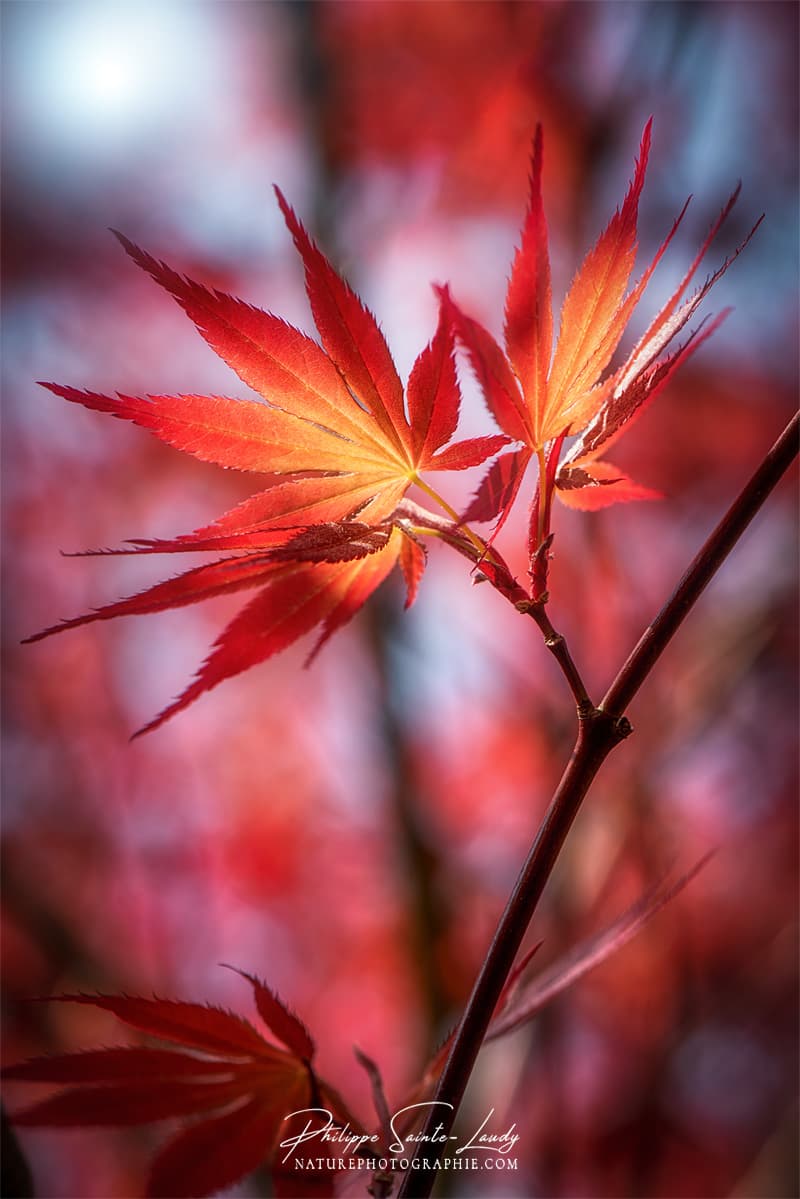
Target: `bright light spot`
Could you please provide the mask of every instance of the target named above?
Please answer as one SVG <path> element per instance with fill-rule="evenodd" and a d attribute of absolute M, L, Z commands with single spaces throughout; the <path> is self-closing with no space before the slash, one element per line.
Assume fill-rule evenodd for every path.
<path fill-rule="evenodd" d="M 99 51 L 79 66 L 77 82 L 80 90 L 89 102 L 109 103 L 118 109 L 122 109 L 126 105 L 136 101 L 136 74 L 134 62 L 115 52 L 109 54 Z"/>
<path fill-rule="evenodd" d="M 58 159 L 70 165 L 119 161 L 181 125 L 195 110 L 207 107 L 209 77 L 215 75 L 210 64 L 219 58 L 213 6 L 163 2 L 158 4 L 98 3 L 46 3 L 18 6 L 13 58 L 14 77 L 8 81 L 9 93 L 13 96 L 17 133 L 24 141 L 27 158 Z"/>

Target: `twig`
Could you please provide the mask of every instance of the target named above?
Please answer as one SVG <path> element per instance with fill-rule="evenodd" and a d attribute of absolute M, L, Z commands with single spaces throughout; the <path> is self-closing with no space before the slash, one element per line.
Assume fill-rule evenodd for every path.
<path fill-rule="evenodd" d="M 519 611 L 528 614 L 534 619 L 543 635 L 545 645 L 554 656 L 562 671 L 576 701 L 578 717 L 580 721 L 590 715 L 594 707 L 581 676 L 572 658 L 564 636 L 555 630 L 546 611 L 545 600 L 533 600 L 528 603 L 520 603 L 516 605 Z"/>
<path fill-rule="evenodd" d="M 640 688 L 683 620 L 795 457 L 797 450 L 799 416 L 795 416 L 692 562 L 672 596 L 644 634 L 611 685 L 600 707 L 586 712 L 579 721 L 576 745 L 505 909 L 455 1035 L 421 1137 L 429 1136 L 439 1123 L 445 1136 L 450 1132 L 491 1017 L 522 940 L 579 807 L 601 765 L 614 747 L 632 731 L 623 711 Z M 415 1157 L 416 1165 L 407 1171 L 397 1199 L 428 1199 L 437 1173 L 432 1161 L 419 1147 L 430 1143 L 421 1138 Z M 576 684 L 570 684 L 577 700 Z"/>

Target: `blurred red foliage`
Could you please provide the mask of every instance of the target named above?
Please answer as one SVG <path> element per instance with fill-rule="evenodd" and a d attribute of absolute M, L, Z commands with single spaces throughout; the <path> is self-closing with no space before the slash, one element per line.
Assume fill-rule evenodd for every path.
<path fill-rule="evenodd" d="M 749 213 L 768 212 L 757 240 L 719 289 L 737 311 L 620 445 L 619 464 L 667 494 L 667 501 L 588 514 L 559 511 L 550 581 L 553 613 L 596 695 L 669 593 L 684 567 L 788 415 L 797 394 L 796 11 L 789 5 L 355 4 L 219 6 L 213 53 L 191 39 L 215 6 L 187 6 L 185 37 L 171 50 L 172 73 L 193 72 L 206 96 L 179 125 L 167 121 L 102 170 L 74 152 L 52 159 L 28 130 L 16 92 L 6 121 L 19 124 L 5 163 L 5 630 L 3 936 L 5 1061 L 111 1043 L 117 1034 L 107 1014 L 24 1002 L 28 996 L 79 990 L 183 995 L 235 1007 L 236 983 L 216 963 L 234 960 L 262 973 L 303 1014 L 319 1045 L 319 1067 L 363 1120 L 372 1109 L 368 1083 L 350 1050 L 354 1041 L 380 1063 L 391 1103 L 402 1099 L 464 1000 L 493 925 L 571 744 L 571 705 L 536 631 L 458 563 L 432 554 L 425 597 L 405 616 L 399 594 L 375 605 L 304 673 L 302 647 L 232 683 L 150 738 L 129 746 L 129 732 L 181 685 L 231 609 L 229 604 L 75 631 L 41 648 L 17 645 L 39 627 L 151 582 L 146 562 L 91 566 L 58 554 L 198 525 L 244 497 L 241 482 L 36 390 L 33 379 L 59 377 L 102 389 L 228 388 L 209 351 L 125 267 L 104 227 L 121 226 L 147 244 L 170 245 L 195 274 L 266 303 L 279 293 L 293 322 L 307 323 L 299 282 L 263 200 L 273 178 L 318 211 L 314 225 L 378 311 L 405 372 L 433 322 L 429 280 L 444 281 L 498 335 L 506 270 L 524 201 L 532 125 L 546 125 L 555 295 L 615 202 L 634 137 L 652 111 L 662 160 L 640 218 L 643 262 L 689 190 L 721 199 L 741 171 Z M 635 732 L 589 797 L 531 932 L 542 968 L 618 912 L 676 859 L 686 866 L 717 846 L 708 868 L 630 945 L 550 1006 L 531 1027 L 484 1050 L 465 1114 L 517 1120 L 521 1136 L 517 1176 L 472 1176 L 478 1193 L 667 1197 L 795 1194 L 797 824 L 795 487 L 787 480 L 757 520 L 650 679 L 630 714 Z M 28 1132 L 22 1139 L 41 1196 L 138 1196 L 153 1143 L 139 1134 Z M 57 73 L 37 66 L 16 26 L 45 37 L 42 5 L 9 12 L 7 50 L 39 92 L 57 97 Z M 524 512 L 501 535 L 512 567 L 525 572 Z M 465 417 L 485 432 L 481 403 L 464 371 Z M 706 212 L 689 213 L 686 253 L 702 240 Z M 727 254 L 747 233 L 744 214 L 719 251 Z"/>

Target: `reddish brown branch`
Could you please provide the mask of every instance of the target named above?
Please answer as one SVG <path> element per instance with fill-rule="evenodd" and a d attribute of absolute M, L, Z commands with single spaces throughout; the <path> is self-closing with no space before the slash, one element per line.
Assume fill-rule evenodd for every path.
<path fill-rule="evenodd" d="M 518 609 L 529 614 L 536 622 L 544 638 L 545 645 L 553 655 L 562 671 L 575 699 L 579 720 L 590 715 L 594 707 L 581 676 L 572 658 L 564 637 L 554 629 L 547 613 L 544 601 L 532 601 L 528 604 L 517 604 Z"/>
<path fill-rule="evenodd" d="M 604 760 L 631 729 L 622 712 L 640 688 L 681 623 L 797 454 L 799 416 L 795 416 L 690 565 L 672 596 L 644 634 L 608 690 L 601 706 L 580 712 L 576 745 L 499 923 L 454 1039 L 422 1135 L 429 1136 L 438 1124 L 449 1134 L 495 1007 L 522 940 L 581 803 Z M 437 1174 L 422 1139 L 416 1153 L 417 1165 L 407 1171 L 397 1199 L 428 1199 Z"/>

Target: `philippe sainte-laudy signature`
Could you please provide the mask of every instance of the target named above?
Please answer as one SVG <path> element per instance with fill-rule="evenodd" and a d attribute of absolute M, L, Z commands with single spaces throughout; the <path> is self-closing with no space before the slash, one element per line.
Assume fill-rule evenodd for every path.
<path fill-rule="evenodd" d="M 465 1139 L 446 1133 L 441 1122 L 428 1134 L 401 1131 L 402 1118 L 417 1109 L 438 1106 L 452 1108 L 451 1104 L 437 1101 L 412 1104 L 401 1109 L 390 1118 L 389 1131 L 393 1140 L 386 1148 L 391 1155 L 406 1155 L 423 1142 L 432 1147 L 435 1152 L 462 1155 L 468 1151 L 507 1155 L 519 1141 L 515 1122 L 503 1132 L 490 1131 L 487 1127 L 496 1111 L 493 1107 L 473 1134 Z M 381 1136 L 377 1133 L 369 1134 L 355 1131 L 349 1126 L 336 1123 L 332 1112 L 324 1108 L 306 1108 L 291 1113 L 284 1118 L 284 1122 L 306 1117 L 305 1127 L 281 1141 L 278 1147 L 286 1150 L 283 1162 L 304 1143 L 315 1141 L 346 1155 L 373 1154 L 381 1148 Z"/>

